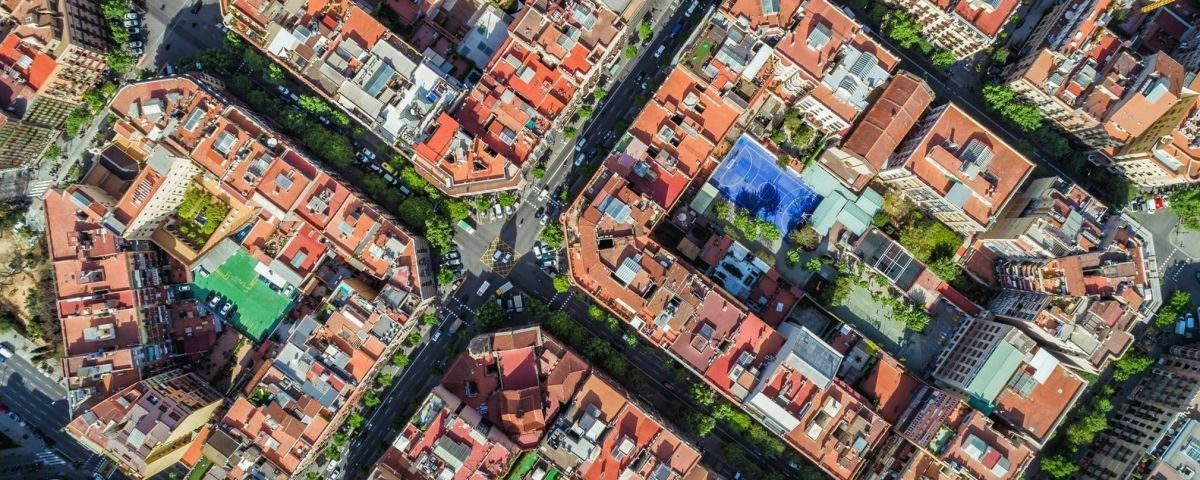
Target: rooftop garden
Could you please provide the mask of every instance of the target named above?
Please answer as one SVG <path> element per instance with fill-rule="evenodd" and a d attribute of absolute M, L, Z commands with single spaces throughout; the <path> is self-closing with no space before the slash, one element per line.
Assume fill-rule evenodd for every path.
<path fill-rule="evenodd" d="M 229 206 L 197 186 L 192 186 L 185 194 L 183 199 L 176 212 L 176 220 L 175 227 L 177 235 L 194 248 L 197 248 L 205 244 L 228 214 L 230 210 Z"/>
<path fill-rule="evenodd" d="M 414 232 L 423 235 L 437 254 L 442 255 L 449 251 L 453 234 L 452 224 L 469 216 L 469 209 L 463 200 L 445 198 L 437 187 L 431 184 L 400 154 L 388 155 L 386 151 L 377 151 L 381 167 L 412 193 L 407 195 L 386 180 L 383 174 L 375 172 L 355 158 L 356 150 L 364 147 L 351 142 L 365 141 L 369 133 L 360 126 L 353 124 L 347 115 L 311 92 L 295 92 L 301 97 L 297 105 L 288 104 L 275 89 L 286 80 L 287 74 L 254 46 L 244 44 L 239 37 L 231 32 L 225 39 L 224 48 L 209 49 L 179 60 L 178 65 L 202 65 L 203 70 L 229 79 L 228 91 L 255 111 L 266 116 L 280 132 L 298 139 L 313 157 L 323 162 L 348 182 L 360 186 L 375 202 L 394 215 Z"/>

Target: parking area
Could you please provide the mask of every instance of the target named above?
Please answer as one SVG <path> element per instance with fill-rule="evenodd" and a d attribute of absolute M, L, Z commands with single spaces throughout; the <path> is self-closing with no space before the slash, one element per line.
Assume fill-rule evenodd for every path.
<path fill-rule="evenodd" d="M 197 266 L 193 283 L 196 297 L 239 330 L 256 342 L 260 342 L 275 329 L 293 305 L 296 294 L 289 284 L 284 290 L 279 290 L 261 275 L 260 263 L 240 248 L 221 263 L 219 267 L 210 270 Z"/>

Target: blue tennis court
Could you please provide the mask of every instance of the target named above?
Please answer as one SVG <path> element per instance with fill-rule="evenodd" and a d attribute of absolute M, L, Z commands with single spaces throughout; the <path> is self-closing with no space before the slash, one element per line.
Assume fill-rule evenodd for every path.
<path fill-rule="evenodd" d="M 758 218 L 772 222 L 785 235 L 793 228 L 805 222 L 823 198 L 801 180 L 800 175 L 790 168 L 782 168 L 777 165 L 777 157 L 748 135 L 742 135 L 708 181 L 725 197 L 738 207 L 753 211 Z"/>

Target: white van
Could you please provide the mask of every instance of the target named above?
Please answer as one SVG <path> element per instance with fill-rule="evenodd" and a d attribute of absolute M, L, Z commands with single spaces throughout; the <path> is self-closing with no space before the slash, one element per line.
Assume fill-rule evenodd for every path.
<path fill-rule="evenodd" d="M 484 281 L 475 294 L 480 297 L 484 296 L 490 287 L 490 282 Z"/>

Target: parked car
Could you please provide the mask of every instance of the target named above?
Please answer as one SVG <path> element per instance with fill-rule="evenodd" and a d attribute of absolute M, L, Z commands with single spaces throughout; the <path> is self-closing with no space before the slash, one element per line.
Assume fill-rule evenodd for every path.
<path fill-rule="evenodd" d="M 504 207 L 505 214 L 508 216 L 514 215 L 515 211 L 513 205 L 508 205 Z"/>
<path fill-rule="evenodd" d="M 144 43 L 140 41 L 136 40 L 132 41 L 130 41 L 127 45 L 130 49 L 134 49 L 144 47 Z"/>
<path fill-rule="evenodd" d="M 141 18 L 141 14 L 137 12 L 130 12 L 126 13 L 124 18 L 127 20 L 138 20 Z"/>
<path fill-rule="evenodd" d="M 576 158 L 573 164 L 577 167 L 583 164 L 587 157 L 585 153 L 580 153 Z"/>
<path fill-rule="evenodd" d="M 0 346 L 0 362 L 2 362 L 13 356 L 13 352 L 6 347 Z"/>
<path fill-rule="evenodd" d="M 550 191 L 548 187 L 543 187 L 540 191 L 538 196 L 538 200 L 543 202 L 547 201 L 550 197 Z"/>

